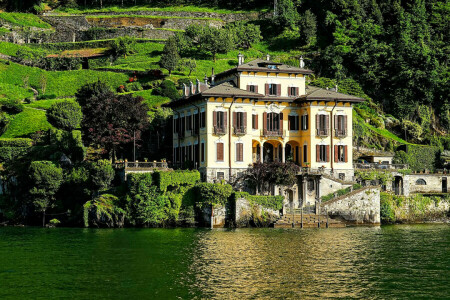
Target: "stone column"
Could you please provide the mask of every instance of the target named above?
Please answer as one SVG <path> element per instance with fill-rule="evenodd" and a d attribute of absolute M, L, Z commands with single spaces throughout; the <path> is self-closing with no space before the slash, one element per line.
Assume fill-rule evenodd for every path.
<path fill-rule="evenodd" d="M 316 214 L 320 215 L 320 203 L 321 205 L 320 196 L 320 177 L 318 177 L 315 179 L 316 185 L 315 183 L 316 200 L 315 198 L 316 210 Z"/>
<path fill-rule="evenodd" d="M 282 144 L 281 150 L 282 154 L 281 152 L 281 157 L 282 163 L 285 163 L 285 146 L 286 145 Z"/>
<path fill-rule="evenodd" d="M 264 162 L 263 153 L 263 144 L 260 144 L 260 162 L 263 163 Z"/>
<path fill-rule="evenodd" d="M 307 187 L 307 183 L 306 176 L 302 176 L 302 184 L 301 195 L 302 203 L 302 207 L 304 207 L 306 203 Z"/>

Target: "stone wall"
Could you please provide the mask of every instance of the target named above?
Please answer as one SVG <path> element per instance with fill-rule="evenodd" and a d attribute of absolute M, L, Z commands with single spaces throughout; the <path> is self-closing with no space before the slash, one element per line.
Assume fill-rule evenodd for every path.
<path fill-rule="evenodd" d="M 450 174 L 412 174 L 410 175 L 406 175 L 403 177 L 404 183 L 404 194 L 407 196 L 413 193 L 442 193 L 442 184 L 443 178 L 447 178 L 447 184 L 449 184 L 450 178 Z M 418 183 L 418 179 L 420 183 L 422 179 L 426 184 L 424 185 Z"/>
<path fill-rule="evenodd" d="M 280 217 L 280 213 L 279 211 L 263 207 L 257 204 L 251 205 L 247 199 L 243 198 L 238 198 L 240 199 L 236 199 L 234 212 L 234 223 L 236 227 L 248 227 L 251 223 L 251 222 L 255 223 L 254 216 L 262 216 L 262 215 L 266 216 L 268 225 Z"/>
<path fill-rule="evenodd" d="M 350 223 L 357 224 L 380 224 L 380 188 L 371 186 L 354 191 L 348 194 L 329 201 L 325 203 L 322 203 L 321 208 L 322 213 L 326 212 L 333 217 L 339 217 Z"/>

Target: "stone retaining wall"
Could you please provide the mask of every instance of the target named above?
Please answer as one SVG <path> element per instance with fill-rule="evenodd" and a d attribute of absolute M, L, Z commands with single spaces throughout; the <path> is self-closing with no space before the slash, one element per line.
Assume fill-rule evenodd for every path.
<path fill-rule="evenodd" d="M 336 217 L 340 217 L 350 223 L 359 224 L 380 224 L 380 187 L 375 187 L 372 186 L 363 188 L 321 204 L 321 211 L 323 212 L 327 211 L 330 216 Z"/>

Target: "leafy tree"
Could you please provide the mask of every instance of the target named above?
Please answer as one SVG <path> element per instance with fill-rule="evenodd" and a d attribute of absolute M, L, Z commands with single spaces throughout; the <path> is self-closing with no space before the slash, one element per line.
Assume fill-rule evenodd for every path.
<path fill-rule="evenodd" d="M 316 37 L 317 25 L 317 21 L 316 16 L 310 11 L 312 10 L 306 10 L 303 16 L 301 17 L 300 22 L 300 36 L 304 44 L 307 45 L 313 44 Z"/>
<path fill-rule="evenodd" d="M 49 161 L 32 161 L 28 171 L 31 185 L 29 192 L 37 211 L 42 213 L 43 217 L 42 221 L 42 225 L 45 226 L 46 211 L 54 206 L 54 197 L 62 182 L 63 178 L 62 169 Z"/>
<path fill-rule="evenodd" d="M 282 27 L 283 28 L 288 27 L 294 29 L 295 25 L 299 18 L 299 16 L 294 3 L 292 0 L 278 0 L 277 3 L 277 13 L 273 20 L 275 24 Z"/>
<path fill-rule="evenodd" d="M 191 73 L 197 69 L 197 64 L 195 60 L 196 59 L 183 59 L 181 62 L 181 67 L 189 70 L 189 72 L 188 76 L 191 76 Z"/>
<path fill-rule="evenodd" d="M 127 55 L 133 53 L 134 47 L 136 42 L 135 38 L 127 36 L 123 36 L 125 37 L 120 37 L 114 40 L 110 45 L 112 54 L 116 57 L 123 56 L 125 59 Z"/>
<path fill-rule="evenodd" d="M 69 101 L 60 102 L 54 103 L 46 113 L 49 123 L 55 127 L 61 129 L 70 131 L 79 128 L 82 119 L 82 115 L 81 106 L 77 102 Z"/>
<path fill-rule="evenodd" d="M 232 33 L 226 30 L 213 27 L 204 27 L 203 33 L 200 37 L 200 46 L 202 50 L 209 51 L 212 55 L 214 63 L 216 60 L 216 55 L 219 53 L 226 53 L 233 49 L 233 43 L 234 39 L 233 38 Z"/>
<path fill-rule="evenodd" d="M 231 23 L 225 27 L 230 30 L 234 39 L 235 46 L 240 48 L 249 49 L 253 44 L 257 43 L 262 39 L 261 34 L 260 26 L 249 23 L 244 22 L 240 21 L 239 22 Z"/>
<path fill-rule="evenodd" d="M 89 169 L 89 180 L 92 187 L 95 191 L 101 191 L 105 190 L 109 187 L 111 183 L 114 178 L 115 173 L 110 161 L 106 160 L 98 160 L 98 161 L 90 163 L 88 167 Z"/>
<path fill-rule="evenodd" d="M 173 81 L 169 80 L 164 80 L 161 84 L 160 86 L 153 90 L 153 94 L 162 96 L 170 98 L 172 100 L 176 100 L 181 97 Z"/>
<path fill-rule="evenodd" d="M 231 195 L 232 191 L 232 186 L 228 184 L 214 183 L 208 183 L 204 182 L 196 185 L 197 195 L 197 199 L 200 200 L 197 204 L 198 207 L 204 207 L 205 205 L 209 205 L 213 207 L 218 206 L 223 206 Z"/>
<path fill-rule="evenodd" d="M 300 170 L 300 167 L 291 162 L 282 163 L 280 162 L 273 162 L 269 163 L 257 163 L 247 170 L 244 178 L 249 184 L 255 188 L 257 194 L 262 194 L 266 192 L 271 190 L 271 186 L 275 185 L 286 186 L 290 186 L 294 185 L 297 181 L 296 176 Z"/>
<path fill-rule="evenodd" d="M 159 63 L 161 67 L 167 69 L 169 72 L 169 77 L 171 74 L 171 72 L 177 68 L 180 58 L 178 52 L 176 43 L 176 39 L 172 37 L 170 37 L 166 42 L 163 52 L 161 56 L 160 61 Z"/>
<path fill-rule="evenodd" d="M 124 145 L 131 142 L 135 139 L 140 140 L 141 132 L 148 126 L 148 107 L 145 103 L 143 97 L 134 97 L 130 94 L 124 95 L 114 95 L 105 84 L 99 82 L 85 86 L 77 93 L 77 101 L 82 106 L 83 118 L 81 124 L 84 140 L 88 143 L 103 147 L 109 154 L 112 159 L 115 159 L 117 152 Z"/>

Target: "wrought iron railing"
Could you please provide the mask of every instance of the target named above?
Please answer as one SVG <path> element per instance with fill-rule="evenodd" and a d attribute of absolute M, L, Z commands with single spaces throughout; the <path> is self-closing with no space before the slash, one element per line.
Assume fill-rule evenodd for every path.
<path fill-rule="evenodd" d="M 141 169 L 139 170 L 148 169 L 167 169 L 168 167 L 168 163 L 166 162 L 159 162 L 153 161 L 155 162 L 119 162 L 115 164 L 116 169 L 117 168 L 134 169 Z"/>
<path fill-rule="evenodd" d="M 338 137 L 346 137 L 347 135 L 347 130 L 345 129 L 335 129 L 335 136 Z"/>
<path fill-rule="evenodd" d="M 267 137 L 284 137 L 286 135 L 286 131 L 284 130 L 276 129 L 278 130 L 273 130 L 263 129 L 261 133 L 262 136 Z"/>
<path fill-rule="evenodd" d="M 213 129 L 214 134 L 217 135 L 225 135 L 227 133 L 227 129 L 224 125 L 223 127 L 214 126 Z"/>
<path fill-rule="evenodd" d="M 409 168 L 408 164 L 392 164 L 372 163 L 355 163 L 354 166 L 355 169 L 376 169 L 395 170 L 407 169 Z"/>
<path fill-rule="evenodd" d="M 316 135 L 319 136 L 327 136 L 329 135 L 329 131 L 326 127 L 325 129 L 316 129 Z"/>
<path fill-rule="evenodd" d="M 246 126 L 243 126 L 239 127 L 233 127 L 233 131 L 235 135 L 245 135 L 247 133 L 247 129 Z"/>

